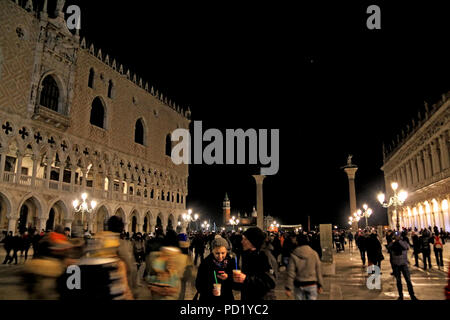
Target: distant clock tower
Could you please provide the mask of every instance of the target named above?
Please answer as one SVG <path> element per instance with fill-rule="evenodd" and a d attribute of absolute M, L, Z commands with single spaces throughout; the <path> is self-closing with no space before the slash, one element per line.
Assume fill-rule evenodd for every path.
<path fill-rule="evenodd" d="M 223 203 L 223 224 L 224 226 L 229 224 L 229 220 L 231 219 L 231 212 L 230 201 L 226 192 L 225 197 Z"/>

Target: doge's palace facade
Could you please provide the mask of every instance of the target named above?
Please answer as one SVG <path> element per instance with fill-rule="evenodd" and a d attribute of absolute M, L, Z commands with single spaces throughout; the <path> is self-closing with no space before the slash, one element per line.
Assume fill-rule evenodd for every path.
<path fill-rule="evenodd" d="M 170 133 L 177 128 L 189 128 L 190 110 L 184 110 L 155 90 L 134 73 L 98 49 L 67 29 L 62 10 L 65 1 L 55 2 L 56 13 L 47 12 L 46 4 L 53 1 L 38 1 L 39 8 L 33 7 L 33 1 L 0 0 L 0 230 L 18 231 L 29 226 L 39 229 L 50 229 L 59 224 L 70 227 L 83 224 L 95 233 L 104 229 L 105 222 L 111 215 L 120 215 L 124 220 L 127 232 L 151 232 L 158 225 L 164 228 L 175 227 L 186 207 L 188 165 L 174 165 L 170 157 L 171 144 Z M 82 192 L 87 192 L 89 200 L 94 199 L 98 203 L 94 211 L 85 217 L 73 210 L 72 201 L 80 198 Z"/>

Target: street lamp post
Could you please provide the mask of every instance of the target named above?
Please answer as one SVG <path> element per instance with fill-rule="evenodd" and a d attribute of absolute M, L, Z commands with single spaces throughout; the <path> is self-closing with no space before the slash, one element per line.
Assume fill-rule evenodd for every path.
<path fill-rule="evenodd" d="M 356 213 L 357 213 L 358 216 L 363 217 L 365 218 L 366 222 L 366 229 L 368 226 L 368 219 L 371 215 L 373 212 L 371 208 L 369 208 L 367 204 L 364 204 L 363 207 L 363 211 L 359 209 Z"/>
<path fill-rule="evenodd" d="M 81 222 L 84 228 L 83 217 L 84 219 L 84 214 L 88 214 L 92 212 L 95 208 L 97 204 L 96 201 L 92 200 L 89 205 L 87 201 L 87 193 L 82 193 L 81 198 L 82 200 L 75 199 L 72 204 L 75 212 L 81 212 L 82 216 L 81 218 Z"/>
<path fill-rule="evenodd" d="M 233 231 L 235 230 L 234 226 L 239 224 L 239 219 L 236 219 L 234 215 L 229 221 L 229 222 L 233 227 Z"/>
<path fill-rule="evenodd" d="M 193 210 L 189 209 L 187 214 L 185 213 L 182 214 L 183 223 L 181 232 L 184 233 L 188 232 L 187 231 L 187 227 L 190 226 L 190 223 L 193 222 L 197 221 L 199 219 L 199 215 L 198 214 L 194 214 L 192 217 L 192 211 Z"/>
<path fill-rule="evenodd" d="M 396 226 L 398 232 L 400 229 L 400 222 L 399 215 L 397 210 L 399 206 L 403 205 L 403 204 L 408 196 L 407 192 L 403 190 L 401 190 L 398 194 L 397 191 L 398 187 L 398 183 L 394 182 L 390 185 L 394 192 L 394 196 L 390 197 L 389 202 L 385 202 L 385 196 L 383 193 L 379 193 L 377 197 L 381 205 L 386 208 L 393 206 L 394 206 L 394 211 L 396 215 Z"/>

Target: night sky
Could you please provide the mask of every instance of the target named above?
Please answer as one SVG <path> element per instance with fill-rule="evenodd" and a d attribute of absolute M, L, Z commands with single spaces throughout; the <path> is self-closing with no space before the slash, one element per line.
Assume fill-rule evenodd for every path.
<path fill-rule="evenodd" d="M 302 2 L 293 6 L 286 4 L 263 4 L 256 2 L 243 6 L 241 2 L 180 4 L 174 2 L 134 1 L 123 2 L 99 1 L 69 1 L 65 4 L 79 4 L 82 10 L 81 35 L 111 57 L 140 76 L 181 106 L 190 106 L 193 120 L 203 120 L 203 128 L 232 129 L 280 129 L 280 167 L 277 175 L 266 177 L 264 184 L 264 211 L 285 224 L 306 224 L 310 214 L 312 224 L 331 223 L 346 227 L 349 213 L 348 179 L 340 167 L 346 164 L 347 155 L 351 153 L 359 169 L 356 175 L 357 204 L 360 208 L 365 201 L 375 210 L 370 222 L 376 224 L 387 224 L 386 210 L 377 205 L 376 193 L 384 190 L 382 167 L 382 142 L 390 142 L 423 109 L 423 102 L 436 103 L 442 94 L 450 90 L 450 58 L 447 48 L 449 29 L 444 9 L 428 5 L 400 1 L 395 4 L 382 2 L 350 3 Z M 256 186 L 251 175 L 259 172 L 259 165 L 190 165 L 188 207 L 220 224 L 224 193 L 228 191 L 233 211 L 250 212 L 256 200 Z M 366 7 L 371 4 L 379 4 L 381 8 L 381 30 L 367 30 L 366 25 Z"/>

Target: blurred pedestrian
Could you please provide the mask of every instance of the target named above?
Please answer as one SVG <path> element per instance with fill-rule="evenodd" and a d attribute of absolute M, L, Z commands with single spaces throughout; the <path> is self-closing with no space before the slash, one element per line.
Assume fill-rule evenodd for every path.
<path fill-rule="evenodd" d="M 348 234 L 349 248 L 352 249 L 353 249 L 353 241 L 354 237 L 352 233 L 350 231 Z"/>
<path fill-rule="evenodd" d="M 181 287 L 181 280 L 190 261 L 187 255 L 182 253 L 179 247 L 179 241 L 176 232 L 172 230 L 168 230 L 164 239 L 164 243 L 160 250 L 151 252 L 146 261 L 146 280 L 151 291 L 152 299 L 157 300 L 175 300 L 179 299 Z"/>
<path fill-rule="evenodd" d="M 206 239 L 200 232 L 196 234 L 192 243 L 192 245 L 195 251 L 194 265 L 197 266 L 197 262 L 199 256 L 200 258 L 200 264 L 204 259 L 204 255 L 206 244 Z"/>
<path fill-rule="evenodd" d="M 271 290 L 275 288 L 276 283 L 273 275 L 274 271 L 271 267 L 269 260 L 265 253 L 260 250 L 264 242 L 266 234 L 262 230 L 257 227 L 251 227 L 244 232 L 242 242 L 243 247 L 242 264 L 242 270 L 233 271 L 233 280 L 235 283 L 235 289 L 240 290 L 241 292 L 241 300 L 248 301 L 255 301 L 267 299 L 266 295 L 271 292 Z"/>
<path fill-rule="evenodd" d="M 382 247 L 380 242 L 376 233 L 372 233 L 367 237 L 366 241 L 366 245 L 368 262 L 368 266 L 373 265 L 377 265 L 381 270 L 381 262 L 384 258 L 384 257 L 382 253 Z"/>
<path fill-rule="evenodd" d="M 395 235 L 394 240 L 388 245 L 388 249 L 392 251 L 392 263 L 394 267 L 394 275 L 397 281 L 397 287 L 399 296 L 398 300 L 403 300 L 403 296 L 402 281 L 401 276 L 403 273 L 407 286 L 408 290 L 411 300 L 417 300 L 416 296 L 415 296 L 412 283 L 410 277 L 410 272 L 408 266 L 408 262 L 407 251 L 409 247 L 408 243 L 402 239 L 397 231 Z"/>
<path fill-rule="evenodd" d="M 4 248 L 6 252 L 6 254 L 3 264 L 6 264 L 12 262 L 13 259 L 12 258 L 10 255 L 11 251 L 13 247 L 13 235 L 12 231 L 9 231 L 7 235 L 2 241 L 4 244 Z"/>
<path fill-rule="evenodd" d="M 366 262 L 366 255 L 367 247 L 366 240 L 367 238 L 365 232 L 364 234 L 360 232 L 359 232 L 357 237 L 356 240 L 356 244 L 360 252 L 361 259 L 364 267 Z"/>
<path fill-rule="evenodd" d="M 28 256 L 28 252 L 31 245 L 31 237 L 28 232 L 29 231 L 25 231 L 22 237 L 22 250 L 21 256 L 23 255 L 23 251 L 25 254 L 25 258 L 24 256 L 25 261 L 27 260 Z"/>
<path fill-rule="evenodd" d="M 293 291 L 295 300 L 316 300 L 319 293 L 322 293 L 323 282 L 320 259 L 316 251 L 311 248 L 305 235 L 301 234 L 297 236 L 298 246 L 291 255 L 288 267 L 286 287 L 286 296 L 291 297 Z"/>

